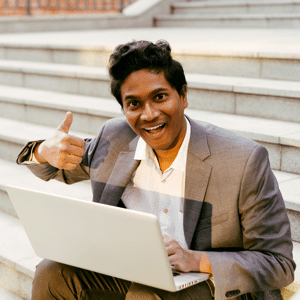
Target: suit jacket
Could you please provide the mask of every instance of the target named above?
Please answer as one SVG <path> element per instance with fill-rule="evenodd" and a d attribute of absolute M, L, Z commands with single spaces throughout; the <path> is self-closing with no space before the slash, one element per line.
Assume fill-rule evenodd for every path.
<path fill-rule="evenodd" d="M 216 288 L 215 299 L 237 298 L 243 294 L 250 293 L 259 299 L 281 299 L 279 289 L 293 282 L 295 264 L 292 257 L 292 244 L 289 223 L 284 203 L 275 178 L 270 168 L 267 150 L 259 144 L 207 123 L 196 122 L 189 119 L 191 126 L 191 136 L 187 156 L 184 210 L 184 231 L 187 244 L 190 249 L 207 252 L 211 263 Z M 59 170 L 47 164 L 39 165 L 27 165 L 33 173 L 45 180 L 54 178 L 70 184 L 82 180 L 90 179 L 93 191 L 93 201 L 114 205 L 123 206 L 120 198 L 128 182 L 140 162 L 133 160 L 138 139 L 139 138 L 129 126 L 124 118 L 110 120 L 104 125 L 96 138 L 86 140 L 86 150 L 81 164 L 74 171 Z M 18 164 L 25 161 L 30 149 L 26 146 L 18 157 Z"/>

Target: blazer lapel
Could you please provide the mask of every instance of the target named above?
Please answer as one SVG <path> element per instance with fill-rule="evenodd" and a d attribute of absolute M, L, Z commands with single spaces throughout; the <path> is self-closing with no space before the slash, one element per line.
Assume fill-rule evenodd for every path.
<path fill-rule="evenodd" d="M 117 160 L 115 164 L 108 180 L 103 191 L 102 195 L 100 199 L 100 203 L 102 203 L 116 206 L 118 204 L 121 197 L 133 173 L 139 165 L 140 161 L 134 159 L 136 147 L 139 138 L 138 136 L 133 139 L 129 145 L 129 151 L 124 151 L 119 153 Z"/>
<path fill-rule="evenodd" d="M 187 244 L 189 248 L 197 225 L 210 177 L 212 167 L 203 161 L 210 155 L 205 129 L 199 124 L 194 121 L 189 119 L 191 126 L 191 136 L 187 156 L 186 175 L 185 192 L 184 215 L 184 231 Z"/>

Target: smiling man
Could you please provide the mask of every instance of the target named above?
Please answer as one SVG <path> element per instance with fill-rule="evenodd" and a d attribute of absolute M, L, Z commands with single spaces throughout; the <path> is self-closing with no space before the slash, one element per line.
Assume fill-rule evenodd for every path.
<path fill-rule="evenodd" d="M 178 292 L 172 293 L 85 270 L 45 260 L 38 265 L 33 284 L 33 299 L 206 299 L 281 299 L 280 289 L 293 281 L 295 264 L 292 257 L 292 244 L 289 223 L 282 197 L 275 178 L 271 170 L 266 149 L 254 142 L 207 123 L 197 122 L 185 116 L 184 111 L 187 106 L 187 85 L 182 66 L 172 58 L 169 43 L 162 41 L 155 44 L 145 41 L 139 41 L 118 46 L 110 58 L 111 91 L 123 109 L 126 118 L 109 120 L 94 139 L 83 140 L 67 134 L 73 121 L 71 113 L 67 113 L 66 118 L 51 138 L 42 142 L 29 142 L 18 157 L 18 163 L 27 164 L 34 174 L 45 180 L 55 179 L 70 183 L 91 179 L 93 193 L 93 201 L 151 213 L 158 216 L 171 266 L 183 272 L 197 271 L 213 274 L 214 286 L 210 280 Z"/>

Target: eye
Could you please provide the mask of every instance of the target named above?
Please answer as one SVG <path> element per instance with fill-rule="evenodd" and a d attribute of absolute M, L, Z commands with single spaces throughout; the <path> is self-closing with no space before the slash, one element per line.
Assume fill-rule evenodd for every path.
<path fill-rule="evenodd" d="M 132 100 L 128 102 L 127 106 L 130 107 L 134 108 L 134 107 L 138 106 L 139 102 L 136 100 Z"/>
<path fill-rule="evenodd" d="M 163 93 L 159 93 L 161 94 L 158 94 L 154 97 L 158 100 L 164 100 L 165 99 L 167 95 Z"/>

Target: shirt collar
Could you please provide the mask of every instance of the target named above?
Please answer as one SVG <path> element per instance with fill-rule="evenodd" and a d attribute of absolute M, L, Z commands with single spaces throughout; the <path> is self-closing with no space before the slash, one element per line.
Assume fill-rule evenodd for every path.
<path fill-rule="evenodd" d="M 185 116 L 185 120 L 187 125 L 185 137 L 183 142 L 175 159 L 172 164 L 168 169 L 176 169 L 180 171 L 185 172 L 188 147 L 189 142 L 191 133 L 191 127 L 189 122 Z M 149 162 L 155 163 L 157 160 L 152 148 L 140 137 L 138 141 L 135 153 L 134 159 L 137 160 L 145 160 Z"/>

